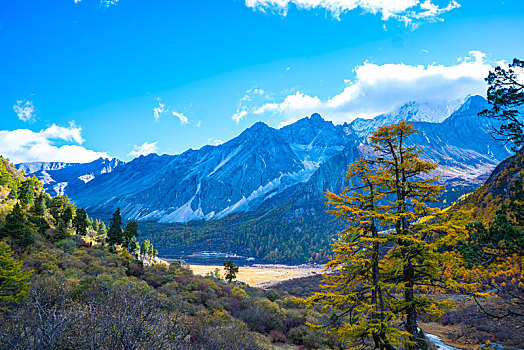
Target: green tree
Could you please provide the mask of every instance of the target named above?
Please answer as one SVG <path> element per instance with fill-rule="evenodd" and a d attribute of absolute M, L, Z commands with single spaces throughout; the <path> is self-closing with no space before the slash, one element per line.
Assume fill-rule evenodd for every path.
<path fill-rule="evenodd" d="M 99 221 L 99 229 L 97 231 L 100 236 L 106 237 L 108 233 L 107 228 L 104 222 L 103 221 Z"/>
<path fill-rule="evenodd" d="M 67 227 L 70 227 L 71 224 L 74 216 L 74 212 L 72 207 L 70 205 L 66 205 L 65 208 L 62 213 L 61 218 L 64 222 Z"/>
<path fill-rule="evenodd" d="M 140 244 L 137 242 L 135 237 L 132 237 L 130 241 L 129 249 L 129 253 L 133 255 L 134 255 L 135 258 L 137 258 L 139 253 L 140 253 Z"/>
<path fill-rule="evenodd" d="M 513 319 L 524 320 L 524 279 L 522 275 L 522 266 L 524 266 L 524 190 L 522 178 L 517 178 L 511 186 L 509 201 L 497 211 L 496 216 L 487 226 L 480 222 L 467 225 L 469 235 L 467 239 L 459 244 L 457 250 L 463 255 L 469 269 L 474 271 L 484 282 L 492 292 L 492 296 L 497 296 L 498 306 L 496 310 L 489 310 L 483 309 L 488 315 L 498 319 L 509 317 Z"/>
<path fill-rule="evenodd" d="M 501 122 L 500 126 L 494 128 L 494 134 L 495 138 L 506 142 L 512 141 L 514 145 L 513 148 L 516 152 L 524 143 L 524 121 L 521 108 L 524 104 L 524 82 L 520 81 L 524 72 L 524 61 L 518 59 L 514 59 L 507 69 L 497 66 L 494 71 L 490 72 L 486 80 L 488 84 L 487 98 L 492 108 L 481 112 L 480 115 L 497 120 Z"/>
<path fill-rule="evenodd" d="M 141 255 L 146 257 L 151 255 L 152 247 L 152 245 L 149 239 L 147 239 L 143 241 L 140 246 L 140 253 Z"/>
<path fill-rule="evenodd" d="M 43 192 L 41 192 L 34 201 L 33 205 L 31 208 L 31 213 L 36 216 L 40 217 L 44 216 L 46 208 L 46 202 L 45 197 Z"/>
<path fill-rule="evenodd" d="M 92 228 L 95 232 L 99 233 L 100 227 L 100 221 L 99 223 L 98 219 L 94 219 L 92 224 Z"/>
<path fill-rule="evenodd" d="M 10 213 L 6 216 L 5 223 L 1 236 L 4 237 L 8 237 L 12 238 L 15 243 L 23 247 L 26 247 L 32 243 L 33 243 L 33 236 L 34 230 L 28 220 L 19 203 L 17 202 Z"/>
<path fill-rule="evenodd" d="M 87 233 L 88 223 L 88 218 L 87 214 L 84 209 L 80 209 L 76 210 L 75 216 L 72 222 L 77 234 L 81 235 L 85 235 Z"/>
<path fill-rule="evenodd" d="M 23 181 L 19 190 L 18 197 L 21 202 L 22 203 L 26 205 L 32 205 L 34 201 L 34 196 L 35 188 L 33 179 L 28 179 L 24 181 Z"/>
<path fill-rule="evenodd" d="M 237 272 L 238 274 L 239 268 L 239 267 L 234 265 L 234 263 L 230 260 L 223 262 L 224 265 L 225 275 L 226 282 L 227 280 L 230 284 L 236 277 Z"/>
<path fill-rule="evenodd" d="M 65 224 L 68 225 L 72 219 L 73 215 L 72 204 L 67 196 L 55 196 L 51 201 L 49 207 L 49 213 L 57 223 L 60 218 L 64 219 Z M 69 208 L 67 215 L 65 212 Z"/>
<path fill-rule="evenodd" d="M 70 235 L 66 225 L 63 219 L 59 219 L 53 236 L 52 235 L 51 241 L 55 243 L 65 239 L 69 237 Z"/>
<path fill-rule="evenodd" d="M 110 224 L 109 229 L 107 234 L 107 238 L 109 243 L 114 249 L 116 244 L 122 244 L 123 239 L 122 220 L 119 207 L 117 209 L 110 220 L 109 218 Z"/>
<path fill-rule="evenodd" d="M 9 245 L 2 241 L 0 241 L 0 308 L 2 303 L 3 304 L 15 303 L 26 297 L 29 289 L 29 285 L 28 281 L 30 276 L 30 273 L 23 272 L 22 268 L 23 266 L 22 262 L 14 259 Z"/>
<path fill-rule="evenodd" d="M 136 221 L 130 221 L 126 226 L 126 228 L 123 235 L 124 237 L 123 245 L 127 247 L 129 252 L 130 251 L 131 243 L 133 237 L 138 237 L 138 225 Z"/>

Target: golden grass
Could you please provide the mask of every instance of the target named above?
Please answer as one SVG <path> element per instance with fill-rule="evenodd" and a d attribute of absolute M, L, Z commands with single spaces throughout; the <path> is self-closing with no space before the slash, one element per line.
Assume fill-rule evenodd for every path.
<path fill-rule="evenodd" d="M 312 274 L 312 269 L 299 268 L 261 267 L 255 267 L 251 266 L 243 267 L 241 266 L 237 275 L 237 280 L 244 282 L 251 286 L 260 287 L 268 287 L 276 282 L 306 276 Z M 209 273 L 214 273 L 215 269 L 219 268 L 222 279 L 224 275 L 224 267 L 216 265 L 190 265 L 191 270 L 196 274 L 204 276 Z"/>

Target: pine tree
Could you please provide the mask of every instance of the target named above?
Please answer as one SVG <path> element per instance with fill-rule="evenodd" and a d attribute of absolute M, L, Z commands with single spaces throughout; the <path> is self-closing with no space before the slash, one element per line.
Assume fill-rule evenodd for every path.
<path fill-rule="evenodd" d="M 62 213 L 61 218 L 64 222 L 67 227 L 70 227 L 74 216 L 73 208 L 69 205 L 66 205 Z"/>
<path fill-rule="evenodd" d="M 350 185 L 341 195 L 328 194 L 333 213 L 345 219 L 349 225 L 333 248 L 333 259 L 325 267 L 334 274 L 325 276 L 323 287 L 325 291 L 315 294 L 304 302 L 309 305 L 319 305 L 333 314 L 327 332 L 346 342 L 352 347 L 369 346 L 378 349 L 402 348 L 411 349 L 426 348 L 425 339 L 418 333 L 417 316 L 422 315 L 430 317 L 440 315 L 448 305 L 446 301 L 438 302 L 427 295 L 433 292 L 474 287 L 457 282 L 456 278 L 463 267 L 460 255 L 448 248 L 465 236 L 465 213 L 457 211 L 451 215 L 429 205 L 437 200 L 444 187 L 436 183 L 439 178 L 430 176 L 436 165 L 423 161 L 420 157 L 421 148 L 409 145 L 409 136 L 415 132 L 412 126 L 403 121 L 398 124 L 387 125 L 379 129 L 369 137 L 375 151 L 375 158 L 367 161 L 359 160 L 352 165 L 347 175 Z"/>
<path fill-rule="evenodd" d="M 75 229 L 77 234 L 81 235 L 85 235 L 87 232 L 88 222 L 88 218 L 87 214 L 84 209 L 80 209 L 76 210 L 75 216 L 73 220 L 73 226 Z"/>
<path fill-rule="evenodd" d="M 59 219 L 56 228 L 55 232 L 51 240 L 52 241 L 56 243 L 57 242 L 64 239 L 68 238 L 70 235 L 66 225 L 63 219 Z"/>
<path fill-rule="evenodd" d="M 43 193 L 40 193 L 36 199 L 34 201 L 33 205 L 31 209 L 32 214 L 38 217 L 42 217 L 45 213 L 46 207 L 46 201 Z"/>
<path fill-rule="evenodd" d="M 467 225 L 469 235 L 465 241 L 460 243 L 456 249 L 462 254 L 467 264 L 467 268 L 474 272 L 487 286 L 493 296 L 498 296 L 497 309 L 488 311 L 482 308 L 489 316 L 499 319 L 508 317 L 514 320 L 524 320 L 524 277 L 522 273 L 524 264 L 524 190 L 522 178 L 516 178 L 510 189 L 510 199 L 497 212 L 495 217 L 486 227 L 481 221 Z M 481 294 L 473 296 L 476 298 L 484 296 Z"/>
<path fill-rule="evenodd" d="M 34 200 L 34 194 L 35 190 L 34 183 L 32 179 L 28 179 L 24 181 L 23 181 L 18 194 L 18 197 L 21 202 L 22 203 L 26 205 L 32 205 Z"/>
<path fill-rule="evenodd" d="M 63 210 L 64 210 L 64 204 L 63 197 L 59 196 L 55 196 L 57 197 L 52 198 L 49 208 L 49 212 L 50 214 L 57 223 L 60 218 L 61 218 Z"/>
<path fill-rule="evenodd" d="M 329 325 L 318 325 L 314 327 L 325 329 L 330 337 L 336 337 L 342 342 L 346 341 L 350 347 L 366 346 L 372 343 L 375 349 L 393 349 L 393 345 L 400 344 L 410 335 L 396 327 L 402 321 L 392 310 L 391 300 L 384 296 L 393 292 L 397 284 L 385 283 L 382 278 L 383 266 L 381 251 L 392 239 L 390 234 L 385 233 L 379 234 L 378 229 L 384 207 L 378 203 L 385 195 L 385 187 L 377 180 L 383 173 L 370 167 L 370 162 L 361 159 L 351 165 L 346 177 L 351 186 L 343 189 L 341 196 L 328 192 L 329 204 L 335 208 L 329 211 L 348 222 L 348 227 L 333 246 L 333 259 L 325 267 L 330 273 L 325 275 L 322 287 L 325 291 L 316 293 L 305 301 L 308 307 L 320 305 L 323 311 L 328 311 L 332 314 Z"/>
<path fill-rule="evenodd" d="M 105 223 L 103 221 L 99 221 L 99 229 L 97 231 L 99 235 L 103 237 L 107 237 L 108 232 Z"/>
<path fill-rule="evenodd" d="M 140 254 L 144 257 L 149 257 L 151 254 L 152 249 L 152 245 L 149 239 L 147 239 L 143 241 L 140 246 Z"/>
<path fill-rule="evenodd" d="M 381 127 L 370 136 L 377 157 L 376 162 L 383 172 L 376 179 L 378 183 L 386 187 L 388 202 L 384 207 L 383 223 L 394 229 L 390 236 L 397 243 L 384 258 L 387 272 L 384 276 L 384 280 L 390 283 L 396 283 L 402 297 L 396 305 L 396 313 L 405 318 L 405 330 L 411 335 L 405 349 L 418 349 L 426 342 L 419 337 L 417 319 L 418 315 L 437 316 L 441 314 L 446 306 L 447 302 L 439 302 L 427 296 L 430 291 L 465 287 L 454 279 L 455 275 L 451 271 L 461 265 L 458 254 L 441 249 L 447 245 L 455 244 L 465 236 L 464 213 L 457 212 L 453 218 L 443 218 L 446 214 L 439 209 L 428 205 L 437 201 L 444 188 L 437 183 L 439 176 L 431 176 L 431 172 L 438 166 L 420 158 L 421 147 L 409 145 L 409 136 L 416 132 L 412 125 L 402 122 Z"/>
<path fill-rule="evenodd" d="M 236 277 L 237 272 L 238 274 L 239 268 L 239 267 L 234 265 L 234 263 L 230 260 L 223 262 L 224 266 L 225 272 L 225 278 L 228 283 L 231 283 Z"/>
<path fill-rule="evenodd" d="M 99 223 L 98 219 L 96 219 L 93 221 L 92 228 L 95 232 L 99 233 L 100 227 L 100 221 Z"/>
<path fill-rule="evenodd" d="M 114 249 L 116 244 L 122 244 L 123 239 L 122 220 L 119 207 L 113 215 L 109 220 L 110 221 L 110 225 L 109 229 L 107 233 L 107 238 L 109 243 Z"/>
<path fill-rule="evenodd" d="M 3 305 L 11 303 L 15 303 L 26 297 L 29 289 L 29 284 L 28 282 L 30 274 L 22 271 L 23 263 L 14 259 L 9 245 L 4 242 L 0 241 L 0 311 Z"/>
<path fill-rule="evenodd" d="M 131 247 L 130 245 L 133 237 L 138 237 L 138 225 L 136 221 L 130 221 L 126 226 L 126 228 L 123 235 L 124 235 L 124 240 L 123 245 L 127 247 L 129 252 Z"/>
<path fill-rule="evenodd" d="M 135 237 L 132 237 L 130 241 L 129 249 L 129 253 L 133 255 L 136 258 L 138 258 L 138 254 L 140 253 L 140 244 L 137 242 Z"/>
<path fill-rule="evenodd" d="M 73 217 L 73 205 L 67 196 L 57 196 L 52 198 L 49 206 L 49 213 L 57 223 L 60 218 L 62 218 L 65 224 L 69 226 L 70 222 Z"/>
<path fill-rule="evenodd" d="M 4 228 L 2 229 L 0 237 L 8 237 L 12 238 L 15 243 L 23 247 L 27 247 L 29 245 L 33 242 L 33 234 L 34 230 L 28 220 L 19 203 L 17 202 L 10 213 L 6 216 Z"/>
<path fill-rule="evenodd" d="M 486 80 L 488 84 L 487 98 L 492 108 L 481 112 L 480 115 L 497 120 L 501 122 L 500 127 L 494 129 L 494 134 L 495 138 L 506 142 L 510 141 L 513 142 L 513 150 L 516 151 L 524 145 L 524 122 L 521 109 L 524 104 L 524 81 L 521 80 L 524 72 L 524 61 L 516 59 L 509 66 L 507 70 L 498 66 L 494 71 L 490 72 Z"/>

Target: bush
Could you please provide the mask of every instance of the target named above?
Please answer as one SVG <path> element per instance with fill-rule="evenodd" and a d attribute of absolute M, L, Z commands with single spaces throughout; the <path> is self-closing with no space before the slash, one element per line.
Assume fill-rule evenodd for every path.
<path fill-rule="evenodd" d="M 76 250 L 77 246 L 75 242 L 71 239 L 70 238 L 66 238 L 66 239 L 59 240 L 56 244 L 57 247 L 61 249 L 65 252 L 71 254 Z"/>

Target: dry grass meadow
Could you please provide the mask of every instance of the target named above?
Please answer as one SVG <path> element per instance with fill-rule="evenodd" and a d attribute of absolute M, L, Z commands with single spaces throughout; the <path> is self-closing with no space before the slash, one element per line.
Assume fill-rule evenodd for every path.
<path fill-rule="evenodd" d="M 254 287 L 268 287 L 280 281 L 307 276 L 312 274 L 319 273 L 319 269 L 287 267 L 277 267 L 273 266 L 269 267 L 251 266 L 241 266 L 237 275 L 237 280 Z M 217 268 L 219 269 L 222 278 L 224 275 L 224 267 L 217 265 L 190 265 L 191 270 L 196 274 L 204 276 L 210 273 L 214 273 Z"/>

